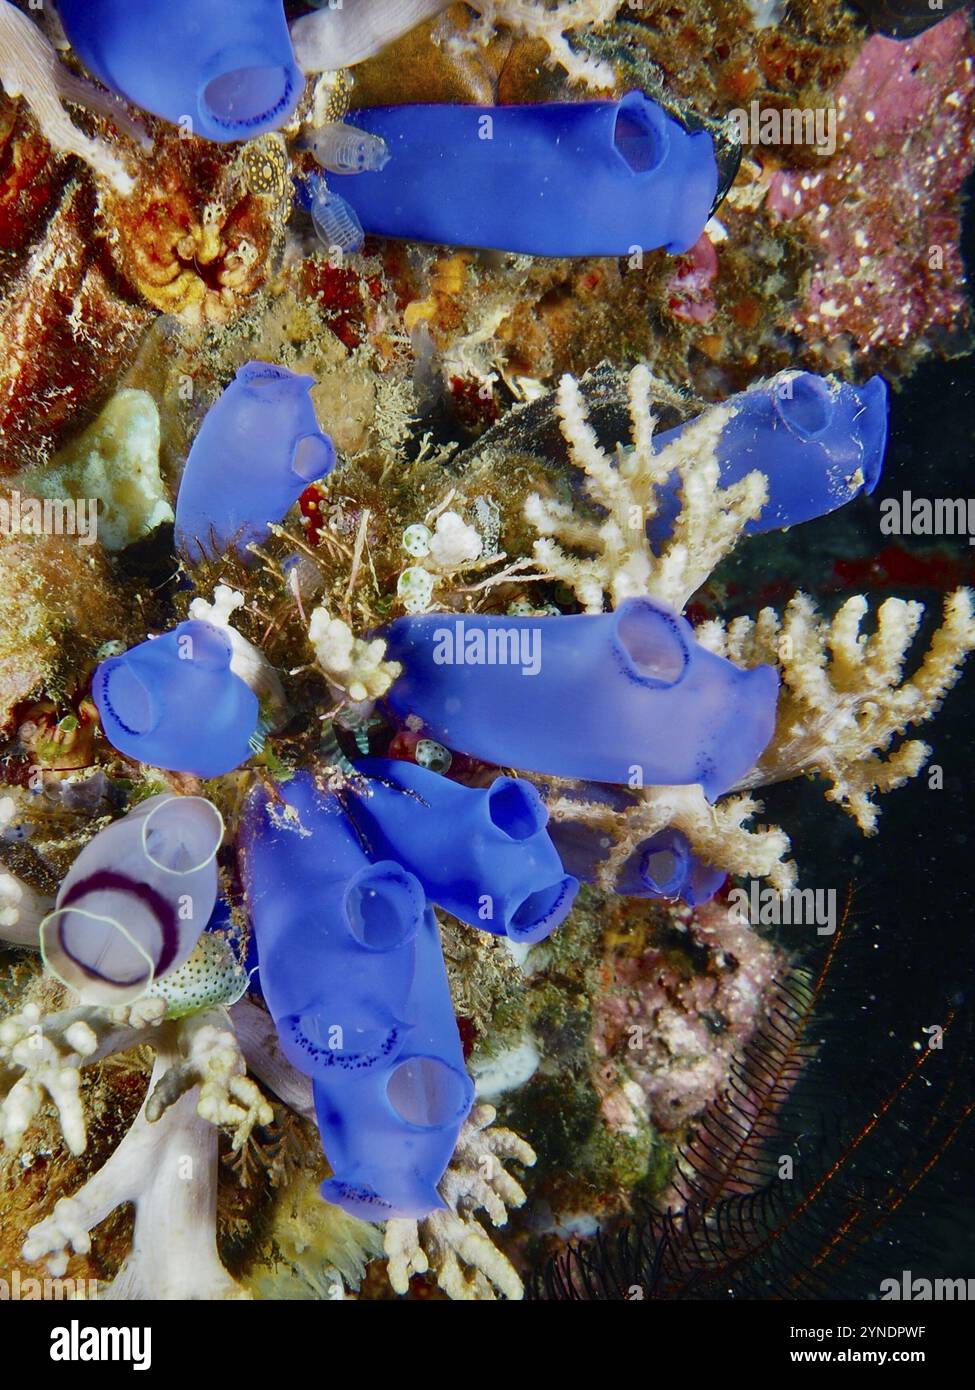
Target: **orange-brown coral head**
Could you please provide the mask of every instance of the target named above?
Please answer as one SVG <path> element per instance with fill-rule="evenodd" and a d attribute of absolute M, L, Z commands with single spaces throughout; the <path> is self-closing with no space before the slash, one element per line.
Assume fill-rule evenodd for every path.
<path fill-rule="evenodd" d="M 290 179 L 286 176 L 287 158 L 280 137 L 266 136 L 243 147 L 237 154 L 200 140 L 172 135 L 159 138 L 156 156 L 143 171 L 130 198 L 105 194 L 105 212 L 114 229 L 113 251 L 119 270 L 150 304 L 193 325 L 204 322 L 227 324 L 266 280 L 268 266 L 290 206 Z M 253 178 L 257 166 L 265 172 L 260 180 Z"/>

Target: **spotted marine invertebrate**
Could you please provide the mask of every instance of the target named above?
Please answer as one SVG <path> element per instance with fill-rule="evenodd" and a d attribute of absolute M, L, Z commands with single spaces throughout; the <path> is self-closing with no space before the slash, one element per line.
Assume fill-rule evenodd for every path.
<path fill-rule="evenodd" d="M 76 53 L 96 76 L 143 108 L 216 142 L 246 139 L 285 124 L 302 94 L 304 80 L 295 62 L 281 0 L 207 0 L 203 5 L 186 3 L 151 4 L 136 10 L 121 0 L 106 0 L 94 6 L 85 0 L 60 0 L 57 11 Z M 146 43 L 146 23 L 153 25 L 153 43 Z"/>
<path fill-rule="evenodd" d="M 375 854 L 382 853 L 416 874 L 431 902 L 471 925 L 524 942 L 535 942 L 549 935 L 567 917 L 579 885 L 566 873 L 546 831 L 547 812 L 535 788 L 525 781 L 500 776 L 486 789 L 467 788 L 419 765 L 365 758 L 356 769 L 368 779 L 359 795 L 348 798 L 349 814 Z"/>
<path fill-rule="evenodd" d="M 752 766 L 772 734 L 778 681 L 770 667 L 745 674 L 729 663 L 714 665 L 683 618 L 646 598 L 625 600 L 613 614 L 525 618 L 471 616 L 446 622 L 440 614 L 400 619 L 388 629 L 389 652 L 405 669 L 387 698 L 400 715 L 417 714 L 433 735 L 447 745 L 492 762 L 546 773 L 624 784 L 702 784 L 710 800 L 727 789 Z M 511 718 L 499 727 L 490 717 L 499 706 L 508 709 Z"/>
<path fill-rule="evenodd" d="M 250 756 L 260 714 L 257 696 L 233 671 L 234 647 L 222 629 L 204 621 L 192 620 L 99 665 L 93 679 L 92 692 L 106 736 L 116 749 L 143 762 L 205 777 L 219 776 L 242 764 Z M 186 708 L 206 709 L 207 721 L 194 724 L 186 721 Z"/>
<path fill-rule="evenodd" d="M 357 109 L 355 126 L 383 140 L 391 156 L 384 168 L 341 179 L 338 187 L 368 233 L 553 256 L 624 255 L 636 248 L 687 251 L 700 237 L 717 195 L 718 177 L 712 139 L 706 131 L 689 132 L 642 92 L 631 91 L 619 101 L 491 107 L 428 105 Z M 586 189 L 586 200 L 575 203 L 572 217 L 564 217 L 564 201 L 577 187 Z"/>
<path fill-rule="evenodd" d="M 42 29 L 8 0 L 0 0 L 0 84 L 9 97 L 23 96 L 37 120 L 43 135 L 59 153 L 76 155 L 109 181 L 119 194 L 125 195 L 133 191 L 134 179 L 123 158 L 106 143 L 87 135 L 72 122 L 62 104 L 66 101 L 109 115 L 128 135 L 144 140 L 144 134 L 121 105 L 92 85 L 77 77 L 61 62 Z"/>
<path fill-rule="evenodd" d="M 204 798 L 162 795 L 153 796 L 97 834 L 78 856 L 61 885 L 53 912 L 40 924 L 40 945 L 48 969 L 87 1003 L 126 1004 L 138 999 L 155 980 L 184 964 L 211 915 L 217 896 L 216 852 L 223 838 L 223 821 L 217 808 Z"/>
<path fill-rule="evenodd" d="M 250 544 L 258 544 L 268 536 L 270 525 L 281 520 L 309 483 L 326 475 L 334 467 L 335 453 L 331 440 L 319 430 L 309 391 L 315 380 L 263 362 L 251 362 L 241 368 L 206 416 L 189 454 L 177 498 L 176 525 L 177 545 L 190 560 L 206 553 L 217 557 L 233 545 L 242 551 Z"/>
<path fill-rule="evenodd" d="M 542 536 L 533 549 L 538 565 L 571 585 L 587 611 L 600 611 L 605 596 L 617 603 L 633 593 L 647 593 L 680 609 L 744 533 L 791 525 L 829 511 L 877 484 L 886 438 L 886 390 L 879 380 L 857 389 L 802 373 L 784 373 L 656 438 L 650 398 L 652 381 L 645 367 L 637 367 L 627 382 L 634 444 L 619 448 L 618 464 L 597 444 L 577 382 L 564 376 L 558 391 L 559 422 L 573 461 L 583 472 L 586 494 L 608 514 L 601 523 L 582 518 L 567 504 L 532 495 L 526 505 L 526 516 Z M 590 555 L 577 559 L 560 542 Z"/>

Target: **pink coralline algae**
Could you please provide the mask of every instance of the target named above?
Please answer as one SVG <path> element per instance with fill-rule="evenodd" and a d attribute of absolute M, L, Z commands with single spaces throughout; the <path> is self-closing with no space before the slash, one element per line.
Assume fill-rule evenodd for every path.
<path fill-rule="evenodd" d="M 907 43 L 875 35 L 868 39 L 834 93 L 837 113 L 837 150 L 823 169 L 781 169 L 772 176 L 766 207 L 773 218 L 791 220 L 817 251 L 818 261 L 792 327 L 813 346 L 834 356 L 852 343 L 867 349 L 899 348 L 909 344 L 948 346 L 951 330 L 968 321 L 964 268 L 958 246 L 960 189 L 975 159 L 975 42 L 965 14 L 959 12 Z"/>
<path fill-rule="evenodd" d="M 676 272 L 668 284 L 670 311 L 674 317 L 688 323 L 705 325 L 714 318 L 717 308 L 711 285 L 719 273 L 718 257 L 714 246 L 707 234 L 703 233 L 686 254 L 678 258 Z"/>
<path fill-rule="evenodd" d="M 729 1088 L 734 1060 L 739 1058 L 765 1016 L 767 1001 L 785 962 L 781 952 L 750 928 L 726 902 L 716 901 L 687 915 L 685 944 L 648 947 L 640 956 L 612 957 L 607 960 L 605 987 L 599 991 L 594 1023 L 595 1079 L 605 1121 L 614 1129 L 631 1130 L 641 1110 L 660 1131 L 672 1132 L 681 1128 L 715 1102 Z"/>

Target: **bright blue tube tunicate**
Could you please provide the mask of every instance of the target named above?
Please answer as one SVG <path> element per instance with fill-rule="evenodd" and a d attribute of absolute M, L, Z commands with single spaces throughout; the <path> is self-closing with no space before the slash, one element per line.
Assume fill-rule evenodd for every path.
<path fill-rule="evenodd" d="M 327 475 L 335 465 L 333 441 L 319 430 L 309 391 L 315 380 L 260 361 L 244 365 L 207 413 L 187 459 L 177 498 L 175 525 L 177 546 L 190 560 L 198 560 L 202 553 L 217 558 L 233 545 L 243 553 L 247 544 L 259 544 L 267 538 L 270 524 L 280 522 L 310 482 Z"/>
<path fill-rule="evenodd" d="M 356 766 L 369 780 L 362 795 L 349 800 L 349 812 L 373 853 L 396 860 L 417 876 L 430 900 L 468 924 L 523 942 L 537 942 L 550 934 L 567 916 L 579 886 L 565 871 L 546 829 L 548 814 L 536 789 L 525 780 L 499 776 L 489 788 L 468 788 L 411 762 L 367 759 Z"/>
<path fill-rule="evenodd" d="M 285 1052 L 295 1066 L 312 1077 L 322 1143 L 334 1175 L 321 1188 L 326 1199 L 370 1220 L 422 1216 L 442 1204 L 436 1190 L 473 1099 L 453 1010 L 437 925 L 418 880 L 397 862 L 371 862 L 336 797 L 320 788 L 311 773 L 301 772 L 279 788 L 277 800 L 258 787 L 247 800 L 239 840 L 242 879 L 256 939 L 260 982 Z"/>
<path fill-rule="evenodd" d="M 615 885 L 615 891 L 622 896 L 649 897 L 670 899 L 681 898 L 692 907 L 711 900 L 726 879 L 726 873 L 702 862 L 694 853 L 686 836 L 679 830 L 669 828 L 659 832 L 639 846 L 624 866 Z"/>
<path fill-rule="evenodd" d="M 783 372 L 727 401 L 737 412 L 723 430 L 718 447 L 721 485 L 728 486 L 756 468 L 767 476 L 769 497 L 759 517 L 745 526 L 746 533 L 757 533 L 784 528 L 825 515 L 851 500 L 861 492 L 872 493 L 879 479 L 885 452 L 888 416 L 887 385 L 876 375 L 860 388 L 808 372 Z M 660 540 L 668 536 L 680 508 L 678 479 L 675 474 L 660 491 L 662 506 L 647 528 L 652 539 Z M 690 422 L 653 436 L 657 451 L 682 434 Z"/>
<path fill-rule="evenodd" d="M 135 104 L 178 125 L 190 120 L 192 132 L 216 142 L 247 140 L 286 123 L 304 90 L 304 76 L 296 63 L 281 0 L 58 0 L 57 9 L 73 49 L 96 77 Z"/>
<path fill-rule="evenodd" d="M 700 783 L 711 800 L 728 789 L 753 766 L 773 733 L 779 677 L 769 665 L 745 671 L 699 646 L 687 621 L 647 598 L 632 598 L 611 614 L 524 618 L 435 614 L 399 619 L 388 630 L 388 657 L 405 668 L 386 698 L 400 716 L 418 715 L 431 734 L 449 747 L 501 766 L 623 785 L 676 785 Z"/>
<path fill-rule="evenodd" d="M 321 1185 L 322 1196 L 351 1214 L 372 1221 L 399 1218 L 417 1219 L 445 1205 L 436 1188 L 453 1154 L 461 1126 L 473 1103 L 473 1085 L 467 1074 L 452 1004 L 437 924 L 433 912 L 428 910 L 415 938 L 416 972 L 408 1010 L 416 1025 L 388 1067 L 359 1074 L 337 1069 L 313 1085 L 318 1126 L 333 1175 Z"/>
<path fill-rule="evenodd" d="M 674 254 L 688 250 L 702 234 L 716 196 L 718 173 L 711 136 L 702 130 L 692 134 L 641 91 L 631 91 L 619 101 L 538 104 L 526 106 L 408 105 L 357 110 L 350 116 L 356 127 L 385 140 L 390 158 L 383 170 L 336 177 L 330 183 L 352 206 L 366 232 L 384 236 L 552 256 L 621 255 L 663 247 Z"/>
<path fill-rule="evenodd" d="M 242 872 L 249 910 L 255 932 L 261 988 L 276 1025 L 284 1050 L 296 1068 L 315 1078 L 339 1069 L 362 1070 L 387 1063 L 399 1050 L 413 1023 L 407 1012 L 416 969 L 413 941 L 427 905 L 423 890 L 413 875 L 391 862 L 371 862 L 335 796 L 319 790 L 312 775 L 303 771 L 279 788 L 280 801 L 269 799 L 263 788 L 256 788 L 247 802 L 240 838 Z"/>
<path fill-rule="evenodd" d="M 230 668 L 233 652 L 224 631 L 208 622 L 191 620 L 156 638 L 137 645 L 120 656 L 107 659 L 96 668 L 91 689 L 105 736 L 116 749 L 130 757 L 154 766 L 209 777 L 222 775 L 241 765 L 252 753 L 250 742 L 259 724 L 258 697 Z"/>

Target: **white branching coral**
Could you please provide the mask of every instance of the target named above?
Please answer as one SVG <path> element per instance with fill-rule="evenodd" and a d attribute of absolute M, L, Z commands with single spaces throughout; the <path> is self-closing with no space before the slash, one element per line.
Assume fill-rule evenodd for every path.
<path fill-rule="evenodd" d="M 105 177 L 121 195 L 132 192 L 134 180 L 117 154 L 101 141 L 88 136 L 73 124 L 62 103 L 68 101 L 108 116 L 124 131 L 143 144 L 146 134 L 111 96 L 73 74 L 62 62 L 42 30 L 11 3 L 0 3 L 0 83 L 8 96 L 24 98 L 33 113 L 44 136 L 58 153 L 77 155 L 99 174 Z"/>
<path fill-rule="evenodd" d="M 526 501 L 525 515 L 541 537 L 533 547 L 538 567 L 570 586 L 586 612 L 601 612 L 607 600 L 612 608 L 635 594 L 652 596 L 678 611 L 736 544 L 748 522 L 758 516 L 768 497 L 767 479 L 757 469 L 727 488 L 721 488 L 717 443 L 734 410 L 725 404 L 707 409 L 657 453 L 652 446 L 656 419 L 652 410 L 653 378 L 642 363 L 631 371 L 628 388 L 633 445 L 618 445 L 613 459 L 601 448 L 589 420 L 578 382 L 567 374 L 560 382 L 557 401 L 559 422 L 573 462 L 584 473 L 584 486 L 589 498 L 607 513 L 603 521 L 588 520 L 568 504 L 533 493 Z M 668 537 L 654 550 L 646 528 L 660 510 L 659 489 L 675 474 L 679 477 L 681 507 Z"/>
<path fill-rule="evenodd" d="M 249 1123 L 270 1123 L 271 1109 L 262 1098 L 242 1097 L 233 1082 L 242 1080 L 260 1097 L 253 1084 L 239 1077 L 233 1057 L 240 1054 L 226 1039 L 233 1036 L 218 1016 L 196 1018 L 188 1041 L 175 1023 L 161 1029 L 148 1096 L 138 1117 L 106 1164 L 73 1196 L 59 1200 L 51 1214 L 32 1228 L 23 1247 L 25 1259 L 44 1260 L 51 1274 L 63 1275 L 71 1252 L 82 1254 L 90 1251 L 91 1231 L 116 1209 L 129 1201 L 136 1207 L 132 1246 L 116 1278 L 101 1296 L 113 1299 L 220 1299 L 248 1297 L 221 1265 L 216 1247 L 217 1133 L 211 1121 L 236 1125 L 234 1144 L 239 1147 Z M 200 1097 L 196 1103 L 188 1088 L 202 1081 Z"/>
<path fill-rule="evenodd" d="M 53 900 L 36 891 L 14 873 L 9 872 L 0 865 L 0 940 L 27 946 L 37 947 L 40 922 L 53 906 Z M 6 795 L 0 799 L 0 837 L 13 826 L 18 817 L 18 806 L 14 796 Z"/>
<path fill-rule="evenodd" d="M 309 623 L 309 639 L 315 651 L 316 662 L 338 699 L 347 698 L 357 703 L 379 699 L 386 693 L 403 668 L 399 664 L 385 659 L 386 642 L 380 638 L 369 640 L 356 637 L 345 620 L 331 616 L 325 607 L 320 606 L 312 611 Z"/>
<path fill-rule="evenodd" d="M 782 682 L 774 739 L 742 784 L 751 788 L 802 775 L 816 775 L 831 783 L 826 796 L 844 808 L 867 834 L 875 831 L 879 811 L 872 797 L 901 785 L 920 771 L 931 752 L 924 743 L 910 739 L 893 746 L 906 729 L 929 720 L 958 678 L 964 659 L 975 647 L 975 617 L 971 591 L 962 588 L 946 598 L 943 619 L 914 673 L 903 680 L 904 666 L 924 612 L 923 604 L 890 597 L 879 607 L 872 635 L 860 631 L 869 606 L 864 596 L 851 596 L 827 622 L 807 595 L 796 594 L 782 617 L 767 607 L 754 620 L 742 616 L 725 627 L 717 620 L 703 625 L 696 633 L 704 645 L 744 667 L 765 663 L 778 665 Z"/>
<path fill-rule="evenodd" d="M 199 597 L 191 601 L 189 608 L 189 619 L 208 622 L 222 629 L 232 648 L 231 670 L 243 680 L 257 696 L 261 704 L 262 713 L 270 727 L 279 727 L 287 712 L 287 700 L 277 672 L 260 649 L 243 637 L 231 623 L 232 614 L 245 605 L 244 595 L 225 584 L 217 584 L 212 604 Z"/>
<path fill-rule="evenodd" d="M 83 1152 L 87 1143 L 86 1121 L 80 1096 L 81 1068 L 115 1052 L 128 1049 L 149 1039 L 148 1031 L 165 1014 L 165 1002 L 156 999 L 117 1009 L 83 1006 L 45 1015 L 38 1004 L 31 1002 L 0 1022 L 0 1141 L 15 1150 L 48 1098 L 54 1103 L 67 1147 L 76 1155 Z"/>
<path fill-rule="evenodd" d="M 597 28 L 613 21 L 624 0 L 557 0 L 553 5 L 544 0 L 469 0 L 470 6 L 479 14 L 481 22 L 476 31 L 477 40 L 485 44 L 490 40 L 495 26 L 502 25 L 521 35 L 543 41 L 548 48 L 550 65 L 562 65 L 570 80 L 597 90 L 614 86 L 615 75 L 612 65 L 598 60 L 574 47 L 567 36 L 571 33 Z"/>
<path fill-rule="evenodd" d="M 873 833 L 879 811 L 872 797 L 901 785 L 920 771 L 931 751 L 917 739 L 898 742 L 908 727 L 928 720 L 959 675 L 961 664 L 975 645 L 975 623 L 969 591 L 961 590 L 947 599 L 944 619 L 913 676 L 902 680 L 905 662 L 924 610 L 923 605 L 890 598 L 879 609 L 873 635 L 860 631 L 869 606 L 864 596 L 853 596 L 826 622 L 806 595 L 796 594 L 781 618 L 771 609 L 724 624 L 719 620 L 703 623 L 695 633 L 703 646 L 745 668 L 767 663 L 778 668 L 781 681 L 775 734 L 759 762 L 732 791 L 738 793 L 797 776 L 820 776 L 831 784 L 826 796 L 850 812 L 865 833 Z M 660 452 L 654 454 L 651 392 L 661 390 L 642 365 L 630 374 L 628 389 L 633 444 L 617 446 L 615 459 L 599 445 L 577 382 L 564 376 L 558 392 L 558 418 L 573 463 L 583 472 L 585 492 L 606 517 L 595 521 L 565 502 L 532 494 L 525 514 L 541 537 L 534 545 L 535 564 L 570 586 L 586 612 L 597 613 L 634 595 L 647 595 L 679 610 L 738 542 L 748 521 L 759 515 L 767 497 L 767 479 L 757 469 L 727 489 L 721 487 L 717 445 L 732 409 L 723 405 L 703 412 Z M 550 814 L 603 836 L 607 850 L 597 872 L 603 887 L 613 888 L 624 865 L 643 843 L 667 827 L 682 831 L 700 862 L 740 875 L 765 878 L 781 892 L 793 887 L 796 872 L 785 833 L 776 826 L 749 828 L 748 823 L 763 807 L 749 795 L 731 795 L 709 806 L 700 787 L 657 787 L 640 790 L 616 805 L 568 791 L 554 800 Z M 660 509 L 661 486 L 677 487 L 680 507 L 666 538 L 654 546 L 646 533 Z"/>
<path fill-rule="evenodd" d="M 543 41 L 548 48 L 550 64 L 563 66 L 570 80 L 598 90 L 613 87 L 616 77 L 612 66 L 574 48 L 567 35 L 610 23 L 622 5 L 620 0 L 519 0 L 469 0 L 470 7 L 479 17 L 473 27 L 460 36 L 447 30 L 446 39 L 456 49 L 475 43 L 486 45 L 493 39 L 497 25 L 523 36 Z M 290 26 L 296 57 L 305 72 L 315 73 L 353 66 L 379 53 L 402 35 L 449 8 L 450 0 L 356 0 L 356 4 L 328 6 L 299 18 Z"/>
<path fill-rule="evenodd" d="M 51 1275 L 63 1275 L 71 1252 L 87 1253 L 93 1231 L 112 1211 L 131 1201 L 137 1210 L 131 1251 L 106 1296 L 116 1298 L 222 1298 L 246 1296 L 221 1266 L 216 1250 L 217 1126 L 229 1129 L 235 1151 L 246 1143 L 255 1125 L 269 1125 L 274 1115 L 258 1086 L 246 1076 L 244 1058 L 227 1010 L 219 1006 L 176 1019 L 167 1016 L 167 1000 L 147 997 L 123 1009 L 84 1006 L 45 1014 L 34 1001 L 0 1023 L 0 1140 L 17 1149 L 44 1105 L 53 1102 L 68 1149 L 80 1155 L 87 1141 L 81 1082 L 81 1069 L 146 1043 L 155 1050 L 155 1062 L 147 1096 L 137 1119 L 107 1162 L 72 1196 L 59 1200 L 51 1214 L 30 1230 L 23 1249 L 26 1259 L 45 1260 Z"/>
<path fill-rule="evenodd" d="M 497 1114 L 491 1105 L 479 1105 L 472 1111 L 460 1135 L 455 1153 L 439 1187 L 447 1206 L 418 1222 L 397 1219 L 386 1222 L 385 1241 L 389 1280 L 396 1293 L 406 1293 L 412 1275 L 434 1270 L 438 1284 L 452 1300 L 494 1300 L 499 1294 L 510 1300 L 523 1297 L 523 1284 L 509 1260 L 500 1252 L 473 1213 L 482 1208 L 496 1228 L 506 1223 L 508 1210 L 522 1206 L 526 1195 L 518 1182 L 504 1169 L 503 1160 L 512 1160 L 530 1167 L 537 1158 L 529 1145 L 512 1131 L 493 1125 Z"/>

